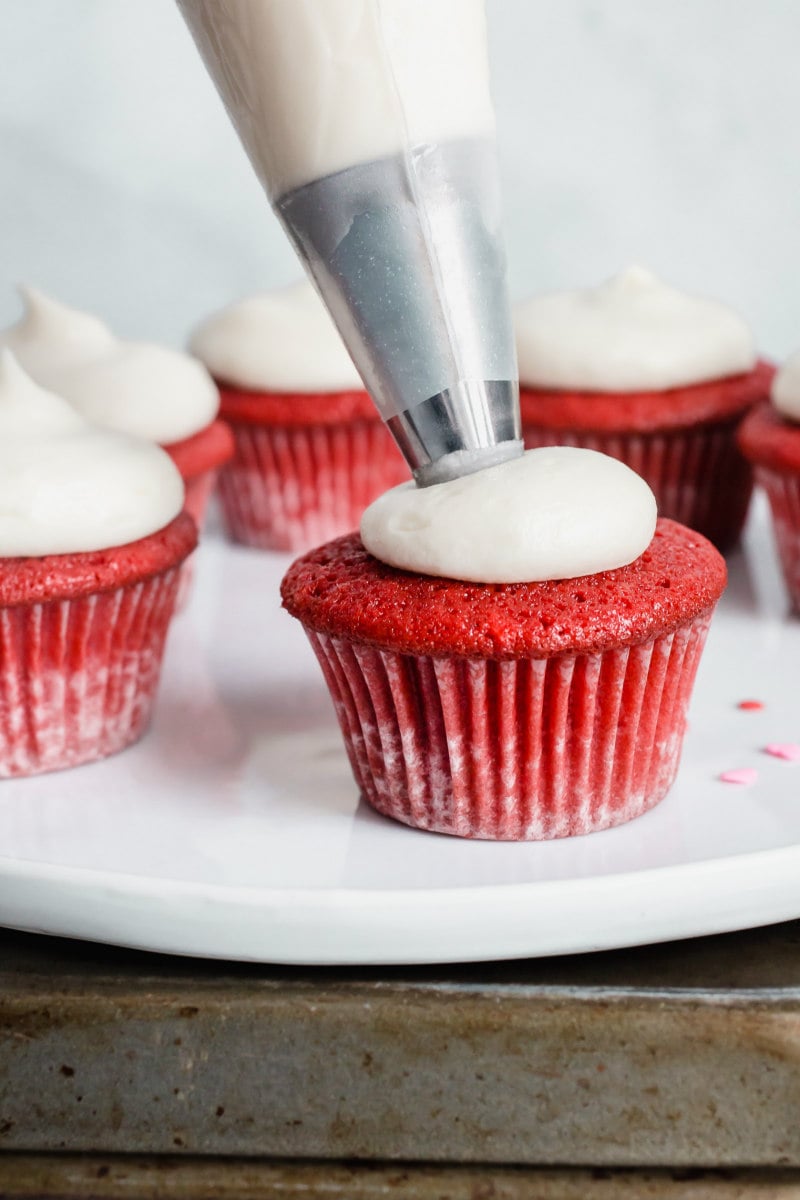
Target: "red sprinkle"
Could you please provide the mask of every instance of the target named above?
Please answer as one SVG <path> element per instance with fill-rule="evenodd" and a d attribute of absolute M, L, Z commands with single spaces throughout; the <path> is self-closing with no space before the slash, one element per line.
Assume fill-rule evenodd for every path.
<path fill-rule="evenodd" d="M 740 710 L 747 711 L 758 711 L 763 710 L 764 706 L 763 702 L 756 700 L 744 700 L 739 702 L 737 706 Z"/>

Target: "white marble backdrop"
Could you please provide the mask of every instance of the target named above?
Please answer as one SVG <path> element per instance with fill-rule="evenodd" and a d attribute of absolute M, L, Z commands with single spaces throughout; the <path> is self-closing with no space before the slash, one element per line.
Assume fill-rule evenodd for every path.
<path fill-rule="evenodd" d="M 766 352 L 779 357 L 800 344 L 800 70 L 800 4 L 792 0 L 488 0 L 513 293 L 596 281 L 633 260 L 648 264 L 676 284 L 727 299 L 750 319 Z M 14 281 L 27 279 L 65 300 L 104 314 L 120 332 L 180 343 L 195 320 L 242 293 L 291 280 L 298 271 L 171 0 L 0 0 L 3 79 L 0 89 L 0 324 L 17 315 Z"/>

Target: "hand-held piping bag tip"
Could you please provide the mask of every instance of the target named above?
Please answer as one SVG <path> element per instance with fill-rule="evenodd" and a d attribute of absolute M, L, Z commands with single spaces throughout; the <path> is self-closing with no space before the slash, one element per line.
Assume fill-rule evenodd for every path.
<path fill-rule="evenodd" d="M 455 478 L 521 453 L 517 366 L 506 277 L 482 0 L 295 0 L 179 0 L 182 10 L 277 213 L 332 316 L 372 398 L 421 486 Z M 299 47 L 314 61 L 297 61 Z"/>
<path fill-rule="evenodd" d="M 516 360 L 506 282 L 494 150 L 490 139 L 464 139 L 456 142 L 424 146 L 340 171 L 281 197 L 274 205 L 301 258 L 312 275 L 379 410 L 421 486 L 451 478 L 521 453 Z"/>
<path fill-rule="evenodd" d="M 390 417 L 387 424 L 411 469 L 418 485 L 422 487 L 448 481 L 523 454 L 523 443 L 520 436 L 518 388 L 511 380 L 462 381 L 453 388 L 430 398 L 414 408 Z"/>

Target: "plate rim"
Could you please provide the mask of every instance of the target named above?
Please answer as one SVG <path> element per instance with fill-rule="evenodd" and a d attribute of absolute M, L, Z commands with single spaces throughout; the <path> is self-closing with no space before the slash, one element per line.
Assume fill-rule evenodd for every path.
<path fill-rule="evenodd" d="M 636 872 L 638 887 L 628 896 L 630 877 L 618 873 L 578 880 L 551 880 L 429 891 L 425 889 L 366 892 L 355 889 L 260 889 L 157 878 L 49 864 L 0 857 L 0 898 L 7 926 L 20 930 L 181 956 L 288 966 L 402 966 L 522 959 L 604 951 L 729 932 L 800 917 L 800 886 L 796 885 L 800 842 L 786 846 Z M 1 896 L 4 886 L 40 889 L 36 904 L 26 904 L 24 895 L 15 898 L 27 916 L 23 917 Z M 262 915 L 264 921 L 237 927 L 233 944 L 225 918 L 236 911 Z M 107 914 L 93 912 L 104 892 L 124 905 Z M 728 902 L 745 888 L 752 898 L 749 914 Z M 655 909 L 656 917 L 642 940 L 641 904 Z M 192 909 L 198 900 L 214 905 L 217 922 Z M 579 918 L 582 912 L 592 914 L 589 923 L 567 932 L 564 920 Z M 546 924 L 542 923 L 539 905 L 518 903 L 547 897 Z M 652 875 L 671 882 L 647 895 Z M 446 920 L 429 921 L 432 903 L 445 912 Z M 480 915 L 481 928 L 465 927 L 465 917 Z M 722 875 L 722 885 L 708 889 L 709 879 Z M 691 907 L 693 893 L 702 894 L 703 904 Z M 554 920 L 552 900 L 562 905 Z M 678 893 L 679 905 L 664 904 Z M 55 892 L 66 906 L 51 903 Z M 496 921 L 507 920 L 500 935 Z"/>

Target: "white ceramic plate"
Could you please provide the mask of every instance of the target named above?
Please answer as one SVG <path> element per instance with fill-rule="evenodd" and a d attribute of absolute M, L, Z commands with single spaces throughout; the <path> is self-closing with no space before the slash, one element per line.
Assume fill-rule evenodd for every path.
<path fill-rule="evenodd" d="M 156 721 L 142 744 L 110 760 L 64 773 L 0 784 L 0 923 L 22 929 L 192 955 L 304 964 L 416 963 L 518 957 L 587 951 L 719 932 L 800 917 L 800 767 L 763 754 L 766 742 L 800 742 L 800 621 L 789 619 L 762 500 L 749 525 L 745 551 L 731 560 L 731 584 L 717 615 L 701 667 L 679 781 L 667 799 L 647 816 L 615 830 L 547 844 L 488 844 L 411 831 L 360 805 L 321 676 L 299 625 L 278 609 L 277 586 L 289 559 L 227 547 L 213 536 L 203 546 L 192 604 L 173 626 Z M 745 787 L 719 782 L 722 770 L 757 766 L 759 780 Z M 736 705 L 747 697 L 764 701 L 763 712 L 743 712 Z"/>

